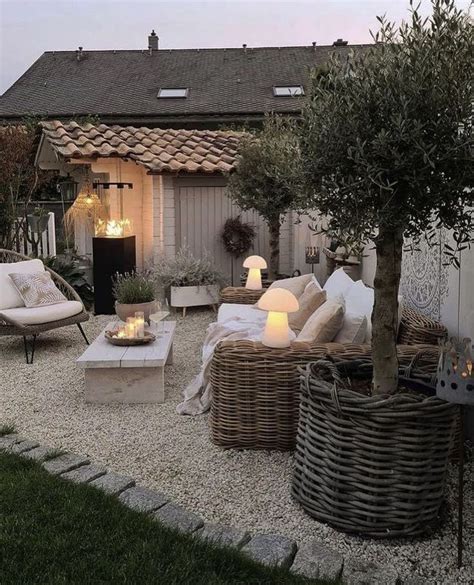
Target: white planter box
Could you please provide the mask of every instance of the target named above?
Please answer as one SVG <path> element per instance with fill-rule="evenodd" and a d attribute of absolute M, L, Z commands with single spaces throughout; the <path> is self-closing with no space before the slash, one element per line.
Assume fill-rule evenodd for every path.
<path fill-rule="evenodd" d="M 171 287 L 171 306 L 180 308 L 196 306 L 209 305 L 217 304 L 219 299 L 219 285 L 203 285 L 201 286 Z"/>

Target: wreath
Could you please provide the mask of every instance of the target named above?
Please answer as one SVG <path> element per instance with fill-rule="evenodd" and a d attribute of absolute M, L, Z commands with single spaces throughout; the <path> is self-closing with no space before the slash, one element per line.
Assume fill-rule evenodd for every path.
<path fill-rule="evenodd" d="M 226 220 L 221 236 L 222 241 L 227 252 L 236 258 L 237 258 L 249 252 L 253 245 L 253 241 L 255 237 L 256 233 L 255 227 L 250 224 L 242 222 L 240 216 L 234 218 L 230 218 Z"/>

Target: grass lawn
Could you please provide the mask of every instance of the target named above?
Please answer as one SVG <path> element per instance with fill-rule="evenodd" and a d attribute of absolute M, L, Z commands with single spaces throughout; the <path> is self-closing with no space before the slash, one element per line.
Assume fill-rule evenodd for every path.
<path fill-rule="evenodd" d="M 0 581 L 1 585 L 20 584 L 110 584 L 217 585 L 223 584 L 254 585 L 276 584 L 280 585 L 315 584 L 323 583 L 296 577 L 284 570 L 268 569 L 244 558 L 235 551 L 208 545 L 170 530 L 142 514 L 126 508 L 115 498 L 87 485 L 77 485 L 48 474 L 39 464 L 12 454 L 0 451 L 0 558 Z"/>

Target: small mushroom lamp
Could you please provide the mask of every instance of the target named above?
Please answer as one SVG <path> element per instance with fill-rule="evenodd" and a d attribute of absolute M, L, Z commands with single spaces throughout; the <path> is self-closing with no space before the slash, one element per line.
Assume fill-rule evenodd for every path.
<path fill-rule="evenodd" d="M 280 288 L 271 289 L 264 293 L 258 302 L 258 308 L 262 310 L 268 311 L 267 320 L 262 338 L 262 342 L 265 346 L 275 348 L 284 348 L 290 346 L 291 338 L 288 323 L 288 313 L 295 312 L 299 310 L 299 304 L 297 299 L 290 291 Z"/>
<path fill-rule="evenodd" d="M 267 269 L 267 264 L 265 259 L 257 255 L 253 255 L 246 258 L 242 266 L 249 269 L 246 283 L 245 288 L 252 290 L 262 290 L 261 269 Z"/>

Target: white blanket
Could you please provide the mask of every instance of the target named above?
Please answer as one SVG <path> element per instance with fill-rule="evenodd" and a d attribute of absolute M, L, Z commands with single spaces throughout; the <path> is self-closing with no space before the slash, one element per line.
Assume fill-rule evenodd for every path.
<path fill-rule="evenodd" d="M 203 413 L 210 409 L 211 399 L 210 366 L 214 350 L 218 343 L 223 340 L 238 340 L 245 339 L 257 341 L 261 340 L 262 335 L 265 323 L 265 319 L 257 318 L 252 322 L 247 319 L 238 316 L 234 316 L 223 320 L 218 319 L 218 322 L 211 324 L 208 328 L 202 351 L 202 366 L 200 372 L 184 391 L 184 401 L 178 405 L 176 410 L 178 414 L 196 415 Z"/>

